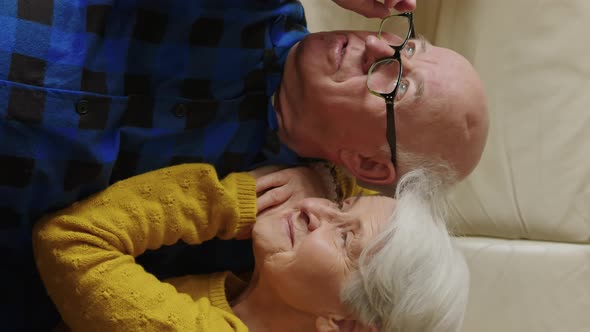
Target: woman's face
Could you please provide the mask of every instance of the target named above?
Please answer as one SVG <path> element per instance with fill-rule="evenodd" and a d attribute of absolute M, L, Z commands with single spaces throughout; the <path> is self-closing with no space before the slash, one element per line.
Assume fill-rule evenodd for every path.
<path fill-rule="evenodd" d="M 326 315 L 342 313 L 346 310 L 341 306 L 339 296 L 342 285 L 349 273 L 354 271 L 358 256 L 367 243 L 375 237 L 389 220 L 396 204 L 395 200 L 387 197 L 372 196 L 346 199 L 341 207 L 325 199 L 313 198 L 304 199 L 293 207 L 278 209 L 267 214 L 260 216 L 253 230 L 254 252 L 259 273 L 284 303 L 298 310 L 316 315 Z"/>

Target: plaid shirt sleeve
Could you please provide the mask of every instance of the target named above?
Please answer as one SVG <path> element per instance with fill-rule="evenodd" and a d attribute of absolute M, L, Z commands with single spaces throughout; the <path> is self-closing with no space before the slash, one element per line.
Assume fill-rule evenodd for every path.
<path fill-rule="evenodd" d="M 31 224 L 47 211 L 62 207 L 105 188 L 115 181 L 155 169 L 187 162 L 206 162 L 214 165 L 221 176 L 267 162 L 295 163 L 297 159 L 293 153 L 278 143 L 269 128 L 269 120 L 274 114 L 269 99 L 277 88 L 288 50 L 308 33 L 302 6 L 298 1 L 274 0 L 86 0 L 1 0 L 0 8 L 0 249 L 19 265 L 29 255 Z"/>
<path fill-rule="evenodd" d="M 3 228 L 17 228 L 50 209 L 61 207 L 108 186 L 112 182 L 155 169 L 185 162 L 206 162 L 215 165 L 222 176 L 229 172 L 243 170 L 270 157 L 261 153 L 268 139 L 269 98 L 277 87 L 288 50 L 307 33 L 302 6 L 298 2 L 225 0 L 195 1 L 128 1 L 4 0 L 0 7 L 0 161 L 3 166 L 0 175 L 0 210 L 6 218 L 1 222 Z"/>

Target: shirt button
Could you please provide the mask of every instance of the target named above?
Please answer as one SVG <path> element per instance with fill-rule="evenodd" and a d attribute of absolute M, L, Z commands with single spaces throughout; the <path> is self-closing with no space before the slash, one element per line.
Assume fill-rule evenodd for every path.
<path fill-rule="evenodd" d="M 76 106 L 76 112 L 81 115 L 86 114 L 89 112 L 89 104 L 88 100 L 83 99 L 79 101 Z"/>
<path fill-rule="evenodd" d="M 176 108 L 175 106 L 174 112 L 173 112 L 176 117 L 180 118 L 185 117 L 186 113 L 186 106 L 183 104 L 179 104 Z"/>

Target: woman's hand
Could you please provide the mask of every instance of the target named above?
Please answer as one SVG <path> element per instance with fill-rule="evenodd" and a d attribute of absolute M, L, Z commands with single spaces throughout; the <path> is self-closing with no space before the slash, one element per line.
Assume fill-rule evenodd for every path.
<path fill-rule="evenodd" d="M 248 172 L 251 176 L 258 180 L 260 178 L 264 176 L 287 168 L 286 166 L 268 165 L 270 166 L 266 166 L 260 167 Z"/>
<path fill-rule="evenodd" d="M 369 18 L 382 18 L 389 15 L 392 8 L 395 8 L 398 12 L 413 11 L 416 5 L 416 0 L 386 0 L 382 1 L 372 0 L 333 0 L 335 3 L 344 8 L 355 12 Z"/>
<path fill-rule="evenodd" d="M 327 190 L 321 177 L 314 171 L 307 167 L 297 167 L 295 168 L 290 168 L 270 173 L 257 178 L 256 189 L 258 197 L 257 204 L 259 214 L 265 210 L 285 204 L 293 204 L 307 197 L 327 197 Z"/>

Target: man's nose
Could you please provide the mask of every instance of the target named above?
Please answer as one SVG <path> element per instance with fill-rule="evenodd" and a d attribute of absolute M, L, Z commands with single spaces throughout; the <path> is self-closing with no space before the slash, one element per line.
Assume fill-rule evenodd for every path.
<path fill-rule="evenodd" d="M 416 64 L 414 63 L 414 59 L 410 57 L 410 58 L 403 56 L 404 52 L 402 50 L 402 65 L 404 72 L 409 72 L 413 71 Z"/>
<path fill-rule="evenodd" d="M 376 61 L 380 59 L 386 57 L 391 56 L 396 52 L 393 48 L 389 46 L 389 44 L 386 40 L 378 38 L 376 35 L 368 35 L 365 40 L 365 56 L 363 66 L 364 72 L 367 73 L 371 65 Z"/>

